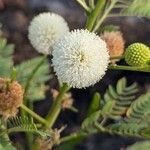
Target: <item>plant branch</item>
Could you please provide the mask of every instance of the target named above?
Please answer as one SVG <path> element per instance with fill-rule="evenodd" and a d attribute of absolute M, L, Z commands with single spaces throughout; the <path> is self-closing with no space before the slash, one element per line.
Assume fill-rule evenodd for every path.
<path fill-rule="evenodd" d="M 113 8 L 117 2 L 117 0 L 113 0 L 112 2 L 111 0 L 111 3 L 107 9 L 105 11 L 101 18 L 97 23 L 93 30 L 95 33 L 99 28 L 100 26 L 107 17 L 109 13 Z"/>
<path fill-rule="evenodd" d="M 89 31 L 92 31 L 94 25 L 98 16 L 101 12 L 106 2 L 106 0 L 98 0 L 94 10 L 92 11 L 87 20 L 86 27 Z"/>
<path fill-rule="evenodd" d="M 89 5 L 93 10 L 95 6 L 94 0 L 89 0 Z"/>
<path fill-rule="evenodd" d="M 51 128 L 54 124 L 56 120 L 57 119 L 59 114 L 61 110 L 61 103 L 64 95 L 69 89 L 68 85 L 64 83 L 62 86 L 58 95 L 54 101 L 48 114 L 46 118 L 46 119 L 48 123 L 49 128 Z"/>
<path fill-rule="evenodd" d="M 109 68 L 111 70 L 124 70 L 133 71 L 142 72 L 146 72 L 150 73 L 150 66 L 144 67 L 138 67 L 126 66 L 112 65 L 110 65 Z"/>
<path fill-rule="evenodd" d="M 73 140 L 79 139 L 83 139 L 86 138 L 86 137 L 96 133 L 98 132 L 93 131 L 89 133 L 84 132 L 79 130 L 79 131 L 73 133 L 67 136 L 61 138 L 58 143 L 59 144 Z M 96 129 L 98 127 L 99 127 L 99 131 L 104 132 L 105 130 L 106 129 L 101 126 L 97 124 L 95 124 Z"/>
<path fill-rule="evenodd" d="M 111 17 L 132 17 L 130 16 L 132 15 L 123 14 L 119 14 L 116 13 L 108 15 L 109 19 Z M 131 16 L 133 17 L 137 17 L 138 16 Z"/>
<path fill-rule="evenodd" d="M 26 129 L 22 129 L 17 127 L 13 127 L 15 128 L 11 128 L 6 131 L 7 133 L 8 134 L 20 132 L 27 132 L 27 131 Z M 34 132 L 32 131 L 28 131 L 29 132 Z"/>
<path fill-rule="evenodd" d="M 38 70 L 45 61 L 45 60 L 47 57 L 48 56 L 44 56 L 42 60 L 41 58 L 41 62 L 40 60 L 39 64 L 37 64 L 37 65 L 33 70 L 31 74 L 27 80 L 25 87 L 24 96 L 25 97 L 28 92 L 31 82 L 34 76 Z"/>
<path fill-rule="evenodd" d="M 113 7 L 114 8 L 127 8 L 128 6 L 127 5 L 119 4 Z"/>
<path fill-rule="evenodd" d="M 43 118 L 31 110 L 23 104 L 22 103 L 21 108 L 31 115 L 31 116 L 41 123 L 45 125 L 47 128 L 48 126 L 48 122 Z"/>
<path fill-rule="evenodd" d="M 67 136 L 63 137 L 59 140 L 58 144 L 60 144 L 73 140 L 81 138 L 84 138 L 88 135 L 85 133 L 75 132 Z"/>
<path fill-rule="evenodd" d="M 131 2 L 124 0 L 117 0 L 118 2 L 123 4 L 127 5 L 131 4 Z"/>
<path fill-rule="evenodd" d="M 76 0 L 79 4 L 80 6 L 84 8 L 85 11 L 89 13 L 90 11 L 90 9 L 87 5 L 85 1 L 86 0 Z"/>

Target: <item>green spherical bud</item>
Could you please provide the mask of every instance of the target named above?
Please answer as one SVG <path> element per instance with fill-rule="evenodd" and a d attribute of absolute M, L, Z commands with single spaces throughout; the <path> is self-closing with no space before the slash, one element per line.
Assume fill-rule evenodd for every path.
<path fill-rule="evenodd" d="M 127 49 L 126 48 L 125 56 L 125 60 L 128 65 L 135 66 L 146 66 L 150 64 L 150 51 L 149 47 L 148 47 L 145 45 L 141 43 L 135 43 L 130 45 L 129 45 Z"/>

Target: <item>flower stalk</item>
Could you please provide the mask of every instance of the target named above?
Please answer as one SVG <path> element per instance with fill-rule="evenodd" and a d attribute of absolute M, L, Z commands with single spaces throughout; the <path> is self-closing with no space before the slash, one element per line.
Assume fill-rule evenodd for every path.
<path fill-rule="evenodd" d="M 90 14 L 87 20 L 86 27 L 89 31 L 92 31 L 95 23 L 98 16 L 101 12 L 106 2 L 106 0 L 98 0 L 97 4 L 96 4 L 95 8 Z"/>
<path fill-rule="evenodd" d="M 108 131 L 107 130 L 107 129 L 97 123 L 95 123 L 95 128 L 97 128 L 97 131 L 93 131 L 89 133 L 84 132 L 80 131 L 80 130 L 71 134 L 67 136 L 62 137 L 59 141 L 58 144 L 64 143 L 70 141 L 79 139 L 77 140 L 81 140 L 85 138 L 90 135 L 100 132 Z"/>
<path fill-rule="evenodd" d="M 86 0 L 76 0 L 80 6 L 84 8 L 84 10 L 88 13 L 91 11 L 89 7 L 87 5 L 85 1 Z"/>
<path fill-rule="evenodd" d="M 67 136 L 63 137 L 59 140 L 58 144 L 60 144 L 70 141 L 78 139 L 82 140 L 83 139 L 88 135 L 85 133 L 84 133 L 75 132 Z"/>
<path fill-rule="evenodd" d="M 63 99 L 64 94 L 69 90 L 69 88 L 67 84 L 65 83 L 63 83 L 62 88 L 61 86 L 60 91 L 58 95 L 54 101 L 48 114 L 46 118 L 47 122 L 48 122 L 48 126 L 49 128 L 53 127 L 54 124 L 60 113 L 61 109 L 61 103 Z"/>
<path fill-rule="evenodd" d="M 117 0 L 113 0 L 109 6 L 104 12 L 104 13 L 100 19 L 95 26 L 93 30 L 95 32 L 98 30 L 101 25 L 108 15 L 109 13 L 114 7 L 117 2 Z"/>
<path fill-rule="evenodd" d="M 48 126 L 48 122 L 43 118 L 28 108 L 28 107 L 23 104 L 22 103 L 21 108 L 29 114 L 38 121 L 42 124 L 44 124 L 47 128 Z"/>
<path fill-rule="evenodd" d="M 43 58 L 42 60 L 41 58 L 41 60 L 33 70 L 31 74 L 28 78 L 24 89 L 24 96 L 23 94 L 24 100 L 24 105 L 27 105 L 27 101 L 26 96 L 27 95 L 30 88 L 30 86 L 31 82 L 34 77 L 34 76 L 41 66 L 45 61 L 46 57 L 47 58 L 46 54 Z M 21 115 L 23 116 L 25 114 L 24 110 L 21 110 Z"/>
<path fill-rule="evenodd" d="M 89 5 L 93 10 L 95 6 L 94 0 L 89 0 Z"/>
<path fill-rule="evenodd" d="M 108 68 L 111 70 L 122 70 L 133 71 L 142 72 L 146 72 L 150 73 L 150 66 L 140 67 L 124 66 L 120 65 L 110 65 Z"/>
<path fill-rule="evenodd" d="M 31 82 L 34 76 L 39 69 L 43 64 L 44 63 L 46 58 L 47 58 L 46 54 L 43 58 L 44 59 L 40 59 L 42 60 L 38 63 L 40 64 L 37 64 L 37 65 L 33 70 L 31 74 L 27 80 L 25 87 L 24 94 L 24 98 L 28 92 L 28 91 L 30 87 Z"/>

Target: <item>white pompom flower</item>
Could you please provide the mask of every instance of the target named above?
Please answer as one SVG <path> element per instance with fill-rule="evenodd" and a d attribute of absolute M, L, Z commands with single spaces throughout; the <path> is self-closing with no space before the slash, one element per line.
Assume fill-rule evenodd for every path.
<path fill-rule="evenodd" d="M 31 22 L 29 28 L 29 32 L 28 37 L 33 47 L 39 52 L 45 54 L 51 54 L 51 53 L 53 46 L 57 40 L 58 40 L 63 36 L 69 31 L 69 28 L 65 20 L 60 16 L 56 14 L 47 12 L 48 13 L 42 13 L 35 17 L 34 18 Z"/>
<path fill-rule="evenodd" d="M 66 83 L 70 86 L 76 88 L 84 88 L 93 85 L 101 79 L 104 75 L 107 69 L 109 62 L 109 56 L 106 44 L 101 38 L 94 33 L 91 33 L 87 30 L 74 30 L 65 36 L 54 45 L 54 48 L 52 53 L 53 57 L 52 61 L 54 69 L 59 80 Z"/>

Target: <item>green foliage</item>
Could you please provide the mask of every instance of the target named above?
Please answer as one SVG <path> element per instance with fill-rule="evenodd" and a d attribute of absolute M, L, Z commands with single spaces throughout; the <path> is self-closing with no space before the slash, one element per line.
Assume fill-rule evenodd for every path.
<path fill-rule="evenodd" d="M 150 148 L 150 141 L 141 141 L 143 142 L 138 142 L 134 144 L 133 145 L 128 147 L 126 150 L 149 150 Z"/>
<path fill-rule="evenodd" d="M 101 111 L 100 110 L 93 113 L 83 121 L 81 128 L 82 128 L 82 131 L 89 133 L 93 133 L 97 132 L 97 130 L 96 126 L 98 123 L 98 121 L 101 117 Z"/>
<path fill-rule="evenodd" d="M 37 57 L 23 62 L 18 65 L 14 66 L 13 57 L 14 50 L 14 46 L 11 44 L 7 44 L 7 40 L 4 38 L 0 38 L 0 77 L 9 78 L 15 79 L 17 74 L 17 80 L 23 87 L 26 92 L 24 98 L 33 102 L 33 101 L 40 100 L 45 98 L 45 91 L 47 90 L 47 86 L 45 84 L 50 78 L 51 77 L 50 72 L 49 63 L 46 57 L 40 56 Z M 32 120 L 30 116 L 29 118 L 25 116 L 23 117 L 19 117 L 13 118 L 8 120 L 8 129 L 2 128 L 4 125 L 0 124 L 0 150 L 11 150 L 15 149 L 11 146 L 9 139 L 7 138 L 9 140 L 3 140 L 5 139 L 1 136 L 3 135 L 12 133 L 17 132 L 28 132 L 40 135 L 41 136 L 50 136 L 50 133 L 39 129 L 38 128 L 37 126 Z M 15 67 L 16 71 L 12 69 Z"/>
<path fill-rule="evenodd" d="M 138 89 L 137 84 L 135 83 L 129 86 L 127 86 L 127 82 L 125 78 L 122 78 L 117 82 L 116 89 L 111 85 L 109 85 L 108 89 L 105 94 L 104 97 L 104 106 L 102 110 L 102 113 L 104 117 L 111 118 L 117 120 L 121 118 L 126 112 L 126 111 L 131 104 L 135 98 L 135 94 L 137 93 Z"/>
<path fill-rule="evenodd" d="M 132 120 L 138 123 L 142 121 L 143 123 L 144 119 L 147 123 L 149 120 L 149 125 L 150 123 L 150 115 L 149 117 L 150 113 L 150 91 L 147 92 L 147 93 L 140 96 L 137 100 L 133 102 L 130 108 L 128 109 L 127 113 L 128 121 Z"/>
<path fill-rule="evenodd" d="M 100 119 L 101 115 L 101 110 L 99 110 L 100 106 L 101 99 L 101 95 L 97 92 L 96 92 L 93 97 L 88 109 L 87 116 L 83 122 L 81 126 L 81 130 L 79 131 L 78 131 L 81 135 L 79 137 L 77 136 L 76 135 L 74 139 L 68 141 L 68 142 L 62 144 L 57 147 L 56 150 L 74 150 L 75 145 L 79 144 L 84 138 L 84 135 L 86 135 L 94 133 L 98 132 L 97 131 L 97 129 L 95 128 L 97 124 L 98 119 Z"/>
<path fill-rule="evenodd" d="M 89 116 L 93 113 L 99 109 L 100 105 L 101 96 L 100 95 L 97 91 L 94 95 L 92 100 L 88 109 L 88 113 L 87 116 Z"/>
<path fill-rule="evenodd" d="M 127 0 L 132 4 L 129 4 L 127 8 L 124 8 L 121 12 L 121 14 L 125 15 L 136 16 L 145 17 L 150 18 L 150 0 L 129 0 L 131 1 Z"/>
<path fill-rule="evenodd" d="M 10 118 L 8 121 L 8 130 L 9 132 L 13 132 L 14 131 L 15 133 L 15 129 L 17 131 L 23 131 L 32 132 L 36 132 L 37 131 L 37 127 L 36 126 L 33 122 L 34 121 L 30 121 L 32 120 L 25 116 L 23 117 L 18 117 Z"/>
<path fill-rule="evenodd" d="M 84 138 L 80 137 L 79 137 L 75 139 L 64 143 L 60 145 L 57 147 L 56 146 L 56 150 L 74 150 L 76 145 L 80 143 Z"/>
<path fill-rule="evenodd" d="M 135 94 L 136 95 L 138 91 L 138 87 L 136 83 L 131 84 L 133 85 L 128 86 L 125 78 L 121 78 L 117 83 L 116 88 L 115 88 L 111 85 L 109 85 L 108 89 L 104 95 L 104 103 L 102 108 L 99 108 L 99 111 L 96 111 L 93 113 L 83 121 L 82 126 L 82 131 L 86 133 L 91 134 L 98 132 L 98 131 L 103 132 L 107 132 L 111 134 L 115 134 L 141 137 L 150 138 L 150 121 L 149 117 L 150 113 L 150 94 L 149 90 L 146 94 L 141 95 L 140 97 L 136 98 Z M 108 120 L 112 120 L 112 122 L 108 124 L 107 123 Z"/>
<path fill-rule="evenodd" d="M 120 29 L 120 27 L 115 25 L 107 25 L 102 28 L 102 32 L 106 32 L 104 31 L 109 32 L 115 31 L 113 32 L 121 30 Z"/>
<path fill-rule="evenodd" d="M 131 135 L 143 137 L 148 138 L 150 138 L 150 121 L 149 117 L 150 113 L 150 92 L 148 91 L 147 93 L 141 96 L 135 100 L 127 110 L 126 115 L 120 122 L 110 125 L 109 128 L 112 132 L 117 132 L 118 134 L 127 135 Z"/>
<path fill-rule="evenodd" d="M 49 65 L 48 60 L 47 61 L 46 57 L 43 63 L 39 66 L 38 70 L 35 72 L 33 77 L 31 80 L 29 88 L 27 93 L 26 94 L 26 99 L 33 101 L 40 100 L 45 98 L 45 91 L 47 90 L 47 86 L 45 85 L 45 81 L 46 82 L 51 78 Z M 7 44 L 7 40 L 3 38 L 0 38 L 0 77 L 10 77 L 11 71 L 12 73 L 13 63 L 13 59 L 14 45 L 10 44 Z M 17 73 L 17 79 L 19 82 L 24 88 L 25 90 L 28 81 L 31 76 L 32 76 L 34 68 L 37 67 L 37 66 L 44 58 L 43 56 L 38 56 L 38 57 L 25 61 L 20 64 L 15 66 Z"/>
<path fill-rule="evenodd" d="M 46 59 L 45 58 L 44 63 L 41 64 L 39 68 L 35 73 L 33 79 L 31 80 L 29 88 L 27 93 L 26 94 L 26 99 L 33 101 L 38 100 L 44 99 L 45 97 L 45 92 L 47 88 L 46 84 L 44 83 L 50 79 L 50 74 L 48 60 Z M 30 60 L 28 60 L 16 66 L 17 74 L 17 80 L 22 84 L 25 89 L 29 78 L 32 74 L 33 69 L 42 61 L 44 57 L 43 56 L 39 56 L 39 57 L 34 58 Z"/>
<path fill-rule="evenodd" d="M 148 128 L 148 127 L 147 123 L 144 123 L 138 124 L 134 122 L 127 122 L 123 121 L 115 124 L 113 124 L 108 127 L 109 129 L 108 133 L 109 132 L 113 134 L 117 134 L 126 136 L 130 136 L 141 137 L 150 138 L 150 135 L 145 136 L 145 132 L 144 129 L 147 128 Z"/>
<path fill-rule="evenodd" d="M 12 69 L 13 65 L 13 60 L 12 55 L 14 51 L 14 45 L 10 44 L 7 44 L 7 40 L 3 38 L 0 38 L 0 77 L 9 77 L 11 69 Z"/>
<path fill-rule="evenodd" d="M 7 131 L 8 133 L 21 132 L 29 132 L 37 134 L 41 136 L 49 136 L 51 135 L 47 132 L 42 131 L 38 129 L 37 125 L 33 122 L 33 118 L 32 120 L 30 116 L 30 118 L 26 116 L 22 117 L 18 117 L 10 118 L 8 121 L 8 127 Z"/>
<path fill-rule="evenodd" d="M 47 88 L 48 87 L 44 84 L 50 79 L 50 72 L 49 63 L 47 59 L 45 57 L 41 56 L 25 61 L 15 66 L 16 70 L 17 71 L 12 71 L 12 70 L 14 66 L 13 58 L 14 46 L 10 44 L 7 44 L 7 40 L 3 38 L 0 38 L 0 77 L 2 77 L 6 78 L 6 77 L 10 78 L 11 77 L 15 79 L 16 75 L 11 72 L 15 72 L 17 73 L 17 82 L 18 80 L 26 91 L 25 99 L 26 97 L 26 99 L 31 101 L 40 100 L 45 98 L 45 92 Z M 43 136 L 50 136 L 50 133 L 42 130 L 39 130 L 37 126 L 31 119 L 31 116 L 30 118 L 26 117 L 17 117 L 8 120 L 8 127 L 7 129 L 1 128 L 4 126 L 0 124 L 0 149 L 5 150 L 13 150 L 13 148 L 11 145 L 9 140 L 8 140 L 4 142 L 4 138 L 2 141 L 2 135 L 9 133 L 20 132 L 29 132 L 37 134 Z M 36 70 L 34 69 L 39 68 Z"/>
<path fill-rule="evenodd" d="M 0 150 L 15 150 L 15 149 L 12 145 L 8 137 L 7 133 L 5 133 L 6 129 L 4 125 L 4 121 L 1 117 L 0 119 Z"/>
<path fill-rule="evenodd" d="M 11 144 L 11 142 L 9 140 L 5 138 L 0 136 L 0 150 L 16 150 Z"/>

